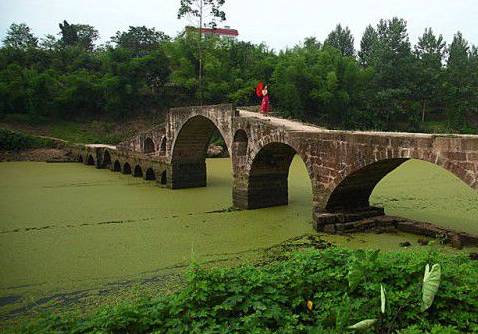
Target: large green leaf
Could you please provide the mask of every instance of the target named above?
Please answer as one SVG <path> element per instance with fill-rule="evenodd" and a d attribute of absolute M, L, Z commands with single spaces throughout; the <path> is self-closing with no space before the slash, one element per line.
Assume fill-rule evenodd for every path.
<path fill-rule="evenodd" d="M 385 314 L 386 300 L 385 293 L 385 289 L 382 284 L 381 287 L 381 310 L 382 314 Z"/>
<path fill-rule="evenodd" d="M 425 270 L 423 282 L 422 293 L 422 301 L 421 310 L 424 311 L 428 309 L 432 304 L 435 296 L 438 290 L 440 284 L 441 274 L 441 268 L 439 264 L 433 264 L 431 271 L 427 263 Z"/>
<path fill-rule="evenodd" d="M 376 323 L 377 319 L 368 319 L 361 321 L 353 325 L 348 327 L 348 329 L 363 330 L 367 329 L 371 327 Z"/>

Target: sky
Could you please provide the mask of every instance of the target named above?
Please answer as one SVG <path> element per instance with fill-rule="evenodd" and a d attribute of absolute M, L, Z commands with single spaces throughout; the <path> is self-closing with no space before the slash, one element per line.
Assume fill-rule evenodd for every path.
<path fill-rule="evenodd" d="M 459 29 L 470 43 L 478 46 L 478 0 L 361 0 L 357 1 L 323 0 L 227 0 L 224 9 L 228 20 L 222 24 L 239 30 L 239 39 L 258 43 L 263 42 L 277 51 L 297 44 L 303 41 L 305 37 L 315 37 L 322 42 L 338 23 L 350 28 L 355 38 L 356 47 L 359 47 L 362 34 L 368 24 L 376 25 L 381 18 L 391 18 L 395 16 L 406 19 L 411 42 L 415 43 L 426 27 L 432 27 L 435 32 L 443 35 L 448 44 Z M 28 24 L 35 35 L 41 37 L 47 34 L 56 35 L 59 31 L 58 24 L 65 19 L 70 23 L 90 24 L 99 31 L 101 38 L 100 43 L 104 43 L 119 30 L 127 30 L 129 26 L 145 25 L 174 36 L 189 23 L 187 19 L 177 20 L 178 0 L 29 0 L 0 0 L 0 40 L 4 38 L 11 22 Z"/>

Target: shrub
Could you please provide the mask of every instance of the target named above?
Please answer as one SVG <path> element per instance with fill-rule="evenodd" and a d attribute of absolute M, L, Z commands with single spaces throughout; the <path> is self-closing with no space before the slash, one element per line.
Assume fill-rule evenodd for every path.
<path fill-rule="evenodd" d="M 322 251 L 310 250 L 293 254 L 284 261 L 270 264 L 260 268 L 251 266 L 229 269 L 205 270 L 195 264 L 190 268 L 187 287 L 175 294 L 137 303 L 125 303 L 119 306 L 101 309 L 92 317 L 75 319 L 50 316 L 24 327 L 22 333 L 152 333 L 351 333 L 347 327 L 363 319 L 378 317 L 380 310 L 380 284 L 387 288 L 387 303 L 397 311 L 386 315 L 394 325 L 391 332 L 411 333 L 443 333 L 476 332 L 478 328 L 478 290 L 475 285 L 478 280 L 478 264 L 462 255 L 454 256 L 423 251 L 386 253 L 330 248 Z M 432 306 L 424 312 L 420 312 L 421 288 L 425 263 L 440 263 L 442 270 L 442 282 Z M 361 273 L 359 279 L 355 281 L 354 271 L 359 263 Z M 379 327 L 375 327 L 375 332 L 380 333 Z"/>
<path fill-rule="evenodd" d="M 45 138 L 37 137 L 19 132 L 16 132 L 5 129 L 0 128 L 0 150 L 15 151 L 23 150 L 24 149 L 41 148 L 58 147 L 57 143 L 53 140 Z"/>

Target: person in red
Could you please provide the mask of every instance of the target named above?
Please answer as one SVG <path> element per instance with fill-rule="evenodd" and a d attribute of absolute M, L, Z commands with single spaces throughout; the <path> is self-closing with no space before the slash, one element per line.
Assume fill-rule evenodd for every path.
<path fill-rule="evenodd" d="M 260 108 L 260 112 L 264 114 L 268 113 L 270 110 L 270 98 L 268 92 L 268 87 L 266 84 L 265 87 L 261 81 L 256 88 L 256 93 L 258 97 L 262 97 L 262 100 Z"/>

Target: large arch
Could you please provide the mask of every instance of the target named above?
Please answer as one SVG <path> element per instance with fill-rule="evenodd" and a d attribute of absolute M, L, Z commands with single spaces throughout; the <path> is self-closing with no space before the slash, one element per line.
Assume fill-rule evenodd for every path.
<path fill-rule="evenodd" d="M 288 204 L 289 191 L 288 186 L 289 171 L 293 159 L 296 154 L 300 157 L 306 166 L 308 176 L 311 181 L 311 173 L 310 168 L 302 155 L 294 148 L 290 145 L 282 142 L 269 142 L 253 152 L 252 161 L 248 170 L 245 174 L 245 180 L 237 180 L 234 188 L 233 197 L 234 206 L 247 209 L 253 209 L 284 205 Z"/>
<path fill-rule="evenodd" d="M 416 158 L 412 155 L 409 157 L 384 159 L 367 163 L 363 162 L 360 166 L 356 168 L 351 172 L 337 178 L 326 199 L 325 211 L 330 212 L 350 212 L 359 211 L 370 207 L 369 199 L 376 185 L 387 175 L 408 160 L 413 159 L 424 161 L 440 167 L 446 170 L 460 179 L 466 184 L 473 188 L 473 185 L 468 181 L 467 174 L 458 166 L 450 162 L 435 158 Z"/>
<path fill-rule="evenodd" d="M 200 115 L 197 115 L 188 119 L 181 128 L 173 143 L 171 153 L 171 174 L 167 177 L 171 179 L 169 183 L 173 189 L 199 187 L 203 187 L 207 185 L 207 176 L 206 161 L 207 151 L 212 135 L 216 131 L 225 139 L 224 135 L 212 120 Z"/>
<path fill-rule="evenodd" d="M 112 164 L 111 157 L 111 156 L 108 150 L 104 150 L 103 157 L 102 166 L 100 167 L 105 168 L 110 168 L 111 164 Z"/>
<path fill-rule="evenodd" d="M 328 198 L 325 208 L 327 212 L 348 211 L 355 211 L 359 209 L 369 208 L 369 199 L 372 192 L 375 187 L 386 175 L 408 160 L 407 158 L 397 158 L 395 159 L 388 159 L 375 162 L 352 172 L 348 175 L 339 183 L 335 187 Z"/>
<path fill-rule="evenodd" d="M 154 153 L 155 151 L 155 146 L 154 142 L 151 138 L 147 137 L 144 141 L 143 146 L 143 152 L 146 154 Z"/>

